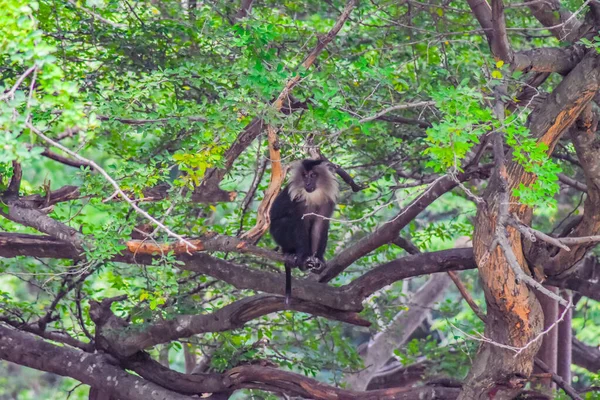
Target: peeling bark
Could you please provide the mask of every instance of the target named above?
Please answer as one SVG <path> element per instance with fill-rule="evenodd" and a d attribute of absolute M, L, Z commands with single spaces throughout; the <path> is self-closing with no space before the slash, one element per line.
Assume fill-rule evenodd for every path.
<path fill-rule="evenodd" d="M 517 282 L 515 273 L 509 266 L 505 255 L 499 246 L 490 246 L 495 240 L 496 228 L 501 205 L 502 181 L 491 179 L 485 198 L 486 204 L 479 207 L 475 224 L 474 251 L 488 306 L 485 334 L 493 343 L 482 343 L 460 397 L 464 400 L 483 399 L 499 391 L 516 392 L 523 378 L 530 375 L 533 365 L 533 358 L 540 344 L 537 338 L 542 329 L 543 319 L 541 308 L 531 289 L 521 282 Z M 544 103 L 532 112 L 529 121 L 531 135 L 548 146 L 549 155 L 561 136 L 579 116 L 589 103 L 600 86 L 600 60 L 597 54 L 590 53 L 571 71 L 548 97 Z M 503 175 L 510 191 L 522 184 L 528 186 L 534 182 L 534 176 L 525 172 L 522 167 L 514 162 L 509 162 Z M 510 226 L 506 231 L 509 242 L 518 264 L 527 271 L 520 233 Z M 529 226 L 531 219 L 531 209 L 518 203 L 517 199 L 511 198 L 508 207 L 508 215 L 515 215 Z M 517 348 L 528 347 L 515 356 L 515 352 L 500 346 L 507 345 Z"/>

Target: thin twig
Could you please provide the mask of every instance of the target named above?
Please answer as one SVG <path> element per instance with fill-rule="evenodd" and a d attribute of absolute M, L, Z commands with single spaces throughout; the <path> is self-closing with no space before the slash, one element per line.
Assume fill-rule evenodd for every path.
<path fill-rule="evenodd" d="M 486 343 L 496 347 L 506 349 L 515 353 L 514 357 L 518 356 L 524 351 L 541 338 L 553 329 L 565 318 L 566 312 L 571 306 L 573 302 L 569 301 L 567 306 L 564 310 L 559 319 L 556 320 L 553 324 L 543 331 L 541 332 L 534 338 L 523 346 L 522 347 L 512 346 L 500 343 L 493 340 L 478 332 L 476 332 L 476 336 L 467 333 L 462 330 L 454 325 L 455 324 L 450 323 L 452 327 L 470 339 Z"/>
<path fill-rule="evenodd" d="M 77 9 L 80 9 L 92 16 L 96 19 L 115 28 L 123 29 L 127 28 L 127 25 L 113 22 L 103 17 L 91 10 L 85 7 L 78 5 L 75 1 L 71 0 L 67 0 L 67 2 Z"/>
<path fill-rule="evenodd" d="M 404 109 L 420 107 L 424 107 L 433 106 L 436 104 L 435 101 L 419 101 L 421 102 L 410 103 L 397 105 L 389 107 L 371 116 L 363 118 L 358 121 L 360 123 L 364 123 L 372 121 L 380 117 L 393 111 Z"/>
<path fill-rule="evenodd" d="M 540 231 L 534 229 L 522 223 L 515 217 L 509 217 L 508 222 L 510 225 L 516 228 L 526 237 L 532 242 L 534 242 L 538 239 L 558 247 L 564 250 L 569 252 L 571 251 L 569 247 L 562 243 L 563 238 L 554 238 Z"/>
<path fill-rule="evenodd" d="M 116 121 L 124 124 L 136 126 L 141 125 L 157 123 L 165 123 L 175 119 L 186 119 L 191 122 L 207 122 L 206 118 L 195 116 L 173 116 L 164 118 L 154 119 L 130 119 L 100 115 L 97 115 L 98 120 L 103 121 Z"/>
<path fill-rule="evenodd" d="M 103 169 L 93 161 L 85 158 L 67 148 L 61 144 L 49 138 L 29 122 L 25 125 L 34 132 L 38 136 L 51 145 L 58 148 L 68 154 L 93 168 L 101 174 L 115 189 L 124 200 L 138 213 L 159 227 L 170 236 L 177 239 L 193 249 L 197 247 L 180 235 L 175 233 L 159 221 L 135 204 L 135 202 L 126 195 L 115 180 Z"/>
<path fill-rule="evenodd" d="M 12 97 L 18 88 L 23 82 L 27 76 L 37 69 L 37 65 L 34 65 L 28 69 L 20 76 L 16 82 L 9 91 L 0 96 L 0 101 L 3 101 Z"/>

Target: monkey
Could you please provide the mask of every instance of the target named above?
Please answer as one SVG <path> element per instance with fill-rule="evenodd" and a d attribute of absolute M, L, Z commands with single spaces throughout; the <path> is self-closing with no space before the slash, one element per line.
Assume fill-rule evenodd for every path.
<path fill-rule="evenodd" d="M 333 165 L 323 160 L 317 160 L 305 159 L 295 164 L 292 169 L 292 176 L 290 182 L 277 196 L 270 210 L 270 231 L 271 235 L 287 257 L 285 264 L 286 281 L 285 296 L 285 303 L 288 307 L 291 296 L 291 268 L 297 267 L 304 271 L 308 269 L 320 269 L 324 264 L 323 256 L 327 245 L 329 225 L 329 219 L 333 213 L 336 204 L 338 193 L 338 183 L 331 169 Z"/>

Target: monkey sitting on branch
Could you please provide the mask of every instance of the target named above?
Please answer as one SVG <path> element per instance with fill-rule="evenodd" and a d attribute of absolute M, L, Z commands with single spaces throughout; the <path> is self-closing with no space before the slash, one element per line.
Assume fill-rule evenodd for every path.
<path fill-rule="evenodd" d="M 327 161 L 306 159 L 296 163 L 292 170 L 292 177 L 290 182 L 276 198 L 270 210 L 270 232 L 275 241 L 282 249 L 283 253 L 289 256 L 285 263 L 286 281 L 286 306 L 290 304 L 291 293 L 291 268 L 297 267 L 304 271 L 308 269 L 320 269 L 324 264 L 323 256 L 326 248 L 328 238 L 329 220 L 334 210 L 338 194 L 338 183 L 333 173 L 336 167 Z"/>

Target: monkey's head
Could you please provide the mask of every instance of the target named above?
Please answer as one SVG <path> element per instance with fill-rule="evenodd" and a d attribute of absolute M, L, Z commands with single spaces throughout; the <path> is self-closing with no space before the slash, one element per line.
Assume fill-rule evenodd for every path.
<path fill-rule="evenodd" d="M 290 195 L 292 199 L 304 201 L 308 204 L 322 204 L 329 201 L 335 202 L 338 194 L 338 184 L 333 172 L 333 166 L 326 161 L 305 159 L 297 163 L 293 168 L 293 175 L 290 184 Z"/>

